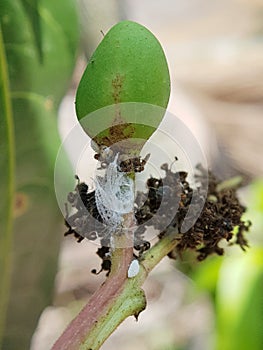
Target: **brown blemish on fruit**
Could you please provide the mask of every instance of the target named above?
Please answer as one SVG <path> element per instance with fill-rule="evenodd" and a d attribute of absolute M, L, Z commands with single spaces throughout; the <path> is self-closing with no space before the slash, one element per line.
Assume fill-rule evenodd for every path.
<path fill-rule="evenodd" d="M 114 152 L 120 153 L 124 153 L 128 151 L 128 155 L 130 153 L 129 150 L 132 150 L 133 146 L 129 140 L 129 139 L 133 137 L 134 131 L 135 129 L 132 123 L 123 123 L 121 124 L 116 124 L 107 129 L 107 135 L 105 135 L 105 130 L 101 133 L 97 135 L 93 138 L 93 140 L 100 148 L 100 146 L 104 146 L 111 147 Z M 127 140 L 127 143 L 122 141 Z"/>
<path fill-rule="evenodd" d="M 129 140 L 133 137 L 135 129 L 134 125 L 131 123 L 127 123 L 125 119 L 121 114 L 120 107 L 121 99 L 121 95 L 123 88 L 123 83 L 126 77 L 118 73 L 117 73 L 112 81 L 113 92 L 112 95 L 114 100 L 115 108 L 115 116 L 112 122 L 112 126 L 107 129 L 106 136 L 105 134 L 105 130 L 100 134 L 96 135 L 92 140 L 99 146 L 103 146 L 112 147 L 114 144 L 114 151 L 118 153 L 124 153 L 128 152 L 128 155 L 132 149 L 137 146 L 133 145 Z M 122 141 L 127 140 L 127 142 L 122 142 Z M 121 141 L 121 144 L 118 145 Z"/>
<path fill-rule="evenodd" d="M 22 215 L 27 211 L 29 202 L 28 196 L 24 193 L 20 192 L 18 192 L 15 194 L 14 209 L 14 217 L 18 217 Z"/>
<path fill-rule="evenodd" d="M 124 76 L 123 76 L 118 73 L 117 73 L 115 78 L 112 80 L 113 94 L 112 94 L 114 101 L 115 104 L 117 104 L 121 102 L 120 100 L 120 96 L 122 89 L 124 80 Z"/>

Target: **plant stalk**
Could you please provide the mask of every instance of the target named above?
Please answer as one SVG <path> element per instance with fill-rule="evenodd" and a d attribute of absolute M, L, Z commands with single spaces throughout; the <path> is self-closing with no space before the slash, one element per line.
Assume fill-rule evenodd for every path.
<path fill-rule="evenodd" d="M 74 320 L 70 324 L 51 349 L 54 350 L 97 350 L 124 319 L 133 315 L 137 318 L 140 312 L 144 310 L 146 306 L 146 301 L 144 293 L 141 287 L 146 278 L 150 272 L 160 261 L 165 256 L 176 246 L 177 230 L 168 228 L 166 234 L 150 250 L 146 252 L 141 260 L 139 274 L 132 278 L 128 278 L 127 273 L 130 263 L 133 257 L 133 247 L 123 248 L 116 248 L 113 255 L 111 273 L 105 282 L 100 287 L 91 298 L 88 303 Z"/>

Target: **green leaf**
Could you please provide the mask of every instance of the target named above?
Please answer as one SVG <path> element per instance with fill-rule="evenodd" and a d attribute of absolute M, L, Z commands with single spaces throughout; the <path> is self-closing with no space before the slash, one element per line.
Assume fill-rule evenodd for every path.
<path fill-rule="evenodd" d="M 14 146 L 13 123 L 12 109 L 9 90 L 9 81 L 7 71 L 7 65 L 4 45 L 3 41 L 1 25 L 0 26 L 0 166 L 1 172 L 0 191 L 1 195 L 0 208 L 0 274 L 1 278 L 0 299 L 0 348 L 2 338 L 9 292 L 11 260 L 12 234 L 13 222 L 12 224 L 13 208 L 14 186 Z"/>
<path fill-rule="evenodd" d="M 236 335 L 235 348 L 231 348 L 234 350 L 236 349 L 238 350 L 247 349 L 251 348 L 255 350 L 261 350 L 263 345 L 263 272 L 261 269 L 257 275 L 254 280 L 250 287 L 249 292 L 243 306 L 241 315 L 237 323 L 236 331 Z"/>
<path fill-rule="evenodd" d="M 15 120 L 17 150 L 16 155 L 16 193 L 17 197 L 16 218 L 14 225 L 15 239 L 13 247 L 14 255 L 11 294 L 6 323 L 7 324 L 4 341 L 4 349 L 27 348 L 41 312 L 51 301 L 54 279 L 61 236 L 61 218 L 55 198 L 53 180 L 53 169 L 59 144 L 59 138 L 57 132 L 55 114 L 55 110 L 48 110 L 48 105 L 43 97 L 31 93 L 13 94 L 13 105 Z M 21 117 L 20 110 L 28 116 L 26 121 Z"/>
<path fill-rule="evenodd" d="M 57 107 L 64 94 L 69 82 L 69 76 L 73 69 L 72 61 L 76 54 L 77 39 L 75 42 L 75 49 L 74 53 L 72 41 L 78 33 L 76 17 L 73 10 L 71 12 L 72 19 L 70 23 L 66 23 L 61 17 L 52 12 L 53 8 L 53 1 L 49 0 L 44 1 L 39 4 L 39 10 L 41 23 L 43 54 L 43 63 L 39 61 L 38 51 L 35 45 L 35 39 L 32 27 L 28 21 L 28 17 L 23 8 L 18 1 L 10 1 L 4 0 L 0 5 L 0 10 L 6 49 L 9 65 L 9 72 L 11 85 L 11 89 L 15 91 L 32 91 L 49 98 L 50 102 Z M 61 8 L 60 12 L 67 10 L 67 3 L 71 6 L 72 0 L 65 2 L 60 0 L 56 2 L 59 3 Z M 67 35 L 70 27 L 74 35 Z M 57 17 L 61 22 L 58 22 Z"/>
<path fill-rule="evenodd" d="M 23 349 L 29 349 L 30 341 L 41 312 L 52 300 L 54 277 L 56 272 L 59 244 L 62 233 L 62 217 L 55 198 L 53 174 L 56 157 L 60 141 L 57 130 L 56 114 L 59 103 L 65 93 L 74 67 L 77 44 L 77 39 L 73 44 L 73 40 L 78 34 L 76 13 L 73 9 L 74 0 L 56 0 L 57 9 L 60 9 L 60 14 L 53 13 L 54 4 L 51 0 L 39 1 L 38 11 L 41 30 L 41 40 L 43 60 L 39 61 L 38 47 L 36 43 L 36 34 L 21 1 L 11 1 L 3 0 L 0 4 L 0 17 L 3 33 L 4 45 L 8 66 L 4 67 L 1 61 L 1 68 L 10 81 L 10 89 L 8 93 L 12 98 L 12 103 L 16 152 L 16 171 L 15 176 L 16 184 L 15 188 L 16 194 L 14 216 L 13 247 L 12 251 L 13 263 L 9 300 L 6 318 L 2 310 L 1 317 L 6 320 L 3 343 L 4 350 Z M 8 136 L 7 129 L 8 115 L 5 110 L 0 116 L 1 120 L 1 145 L 3 139 L 5 146 L 4 151 L 8 151 Z M 6 160 L 1 158 L 0 184 L 8 188 L 6 184 L 7 178 L 12 179 L 8 172 L 2 172 L 2 161 L 8 168 L 11 157 Z M 63 19 L 63 12 L 68 15 L 71 10 L 71 23 L 66 23 Z M 12 201 L 10 194 L 2 193 L 7 197 L 6 204 Z M 0 101 L 5 97 L 1 84 Z M 70 172 L 70 167 L 65 163 L 65 171 Z M 11 254 L 9 248 L 5 255 Z M 3 305 L 6 309 L 6 299 Z"/>
<path fill-rule="evenodd" d="M 224 261 L 223 265 L 220 272 L 220 277 L 218 283 L 218 289 L 216 301 L 217 313 L 217 350 L 245 350 L 249 349 L 258 350 L 262 350 L 263 338 L 263 292 L 263 248 L 251 248 L 246 254 L 240 258 L 234 256 Z"/>
<path fill-rule="evenodd" d="M 137 23 L 129 21 L 122 21 L 114 26 L 105 36 L 93 54 L 79 84 L 76 97 L 76 111 L 77 115 L 80 120 L 87 116 L 87 128 L 84 129 L 92 138 L 96 137 L 95 142 L 109 146 L 113 143 L 126 138 L 128 133 L 131 139 L 133 137 L 142 136 L 146 139 L 150 137 L 154 130 L 153 126 L 148 128 L 148 114 L 144 113 L 143 120 L 146 126 L 142 134 L 140 124 L 132 123 L 125 113 L 115 108 L 115 113 L 109 113 L 105 117 L 104 124 L 110 129 L 117 119 L 119 123 L 127 123 L 127 128 L 121 131 L 110 140 L 106 132 L 99 135 L 93 133 L 98 123 L 95 115 L 91 113 L 98 110 L 106 106 L 117 105 L 130 102 L 134 102 L 153 105 L 161 107 L 155 115 L 155 129 L 163 118 L 164 110 L 167 105 L 170 93 L 170 81 L 168 67 L 164 53 L 160 44 L 153 34 L 143 26 Z"/>
<path fill-rule="evenodd" d="M 211 257 L 210 258 L 200 264 L 199 265 L 195 264 L 194 269 L 190 275 L 190 276 L 194 281 L 196 284 L 198 289 L 204 290 L 207 292 L 209 291 L 213 297 L 215 296 L 217 283 L 218 281 L 220 270 L 222 263 L 222 258 L 217 256 Z"/>
<path fill-rule="evenodd" d="M 39 61 L 42 62 L 43 58 L 42 37 L 40 21 L 38 7 L 39 1 L 37 0 L 21 0 L 27 14 L 32 27 L 32 31 L 34 35 L 35 41 L 35 45 L 37 48 L 39 57 Z"/>

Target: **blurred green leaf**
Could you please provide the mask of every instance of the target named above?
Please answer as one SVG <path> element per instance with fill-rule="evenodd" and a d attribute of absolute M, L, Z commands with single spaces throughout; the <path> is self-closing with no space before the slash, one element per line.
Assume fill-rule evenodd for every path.
<path fill-rule="evenodd" d="M 13 271 L 12 286 L 7 317 L 7 324 L 4 341 L 4 349 L 17 349 L 28 348 L 30 340 L 40 314 L 44 307 L 50 304 L 53 289 L 54 277 L 56 270 L 58 252 L 61 235 L 61 217 L 57 207 L 53 184 L 53 167 L 59 143 L 56 126 L 55 111 L 49 111 L 45 100 L 42 96 L 25 93 L 20 95 L 16 94 L 13 100 L 14 115 L 19 117 L 15 119 L 17 151 L 16 158 L 16 192 L 17 198 L 16 219 L 14 225 L 15 238 L 13 250 L 14 256 L 13 262 L 14 266 Z M 27 120 L 21 118 L 20 111 L 25 113 Z"/>
<path fill-rule="evenodd" d="M 13 124 L 13 120 L 8 78 L 6 57 L 2 34 L 1 25 L 0 26 L 0 166 L 1 172 L 0 191 L 1 195 L 0 208 L 0 274 L 1 278 L 0 299 L 0 347 L 2 337 L 9 291 L 10 277 L 11 250 L 12 244 L 12 231 L 13 225 L 12 221 L 14 189 L 14 145 Z"/>
<path fill-rule="evenodd" d="M 238 335 L 235 342 L 235 349 L 241 350 L 251 348 L 255 350 L 260 350 L 263 346 L 263 270 L 261 269 L 252 284 L 246 300 L 243 305 L 242 312 L 236 327 Z"/>
<path fill-rule="evenodd" d="M 2 0 L 0 4 L 0 17 L 3 33 L 4 45 L 9 69 L 1 67 L 9 77 L 13 111 L 15 134 L 16 156 L 16 202 L 14 214 L 16 218 L 14 224 L 13 265 L 11 287 L 3 343 L 3 350 L 28 349 L 31 337 L 36 326 L 40 313 L 51 301 L 61 233 L 62 221 L 55 198 L 53 179 L 54 165 L 60 141 L 57 130 L 56 114 L 61 99 L 65 93 L 74 66 L 78 32 L 76 11 L 74 9 L 74 0 L 58 0 L 55 7 L 59 14 L 54 12 L 54 1 L 49 0 L 35 1 L 27 1 L 27 5 L 38 5 L 30 16 L 22 1 Z M 41 26 L 41 38 L 39 39 L 32 21 L 33 16 L 39 15 L 39 26 Z M 3 134 L 7 140 L 5 123 L 6 113 L 1 114 L 1 143 Z M 9 174 L 1 171 L 0 178 L 0 184 L 12 179 Z M 37 39 L 41 43 L 43 59 L 39 61 L 39 49 Z M 1 89 L 0 101 L 4 97 Z M 65 169 L 70 169 L 65 163 Z"/>
<path fill-rule="evenodd" d="M 27 14 L 32 27 L 32 31 L 34 35 L 35 43 L 36 48 L 37 46 L 40 63 L 43 59 L 42 40 L 41 29 L 38 8 L 39 1 L 37 0 L 21 0 L 22 3 Z"/>
<path fill-rule="evenodd" d="M 238 248 L 227 251 L 227 255 L 224 259 L 216 257 L 211 258 L 201 264 L 192 271 L 191 275 L 198 287 L 209 291 L 213 297 L 216 321 L 216 349 L 221 350 L 245 350 L 249 349 L 258 350 L 263 348 L 263 250 L 262 246 L 263 202 L 263 181 L 259 179 L 251 184 L 247 190 L 246 200 L 248 209 L 244 217 L 252 221 L 252 229 L 248 236 L 251 246 L 244 255 Z"/>
<path fill-rule="evenodd" d="M 60 5 L 60 11 L 59 15 L 53 12 L 53 1 L 49 0 L 41 1 L 39 5 L 39 10 L 41 23 L 43 54 L 43 63 L 39 62 L 38 51 L 35 46 L 34 34 L 31 26 L 28 21 L 28 17 L 19 1 L 11 1 L 3 0 L 0 4 L 0 10 L 6 50 L 9 66 L 9 73 L 12 91 L 32 91 L 48 98 L 55 107 L 58 107 L 59 102 L 64 95 L 69 79 L 69 71 L 71 74 L 73 68 L 72 59 L 76 54 L 76 47 L 78 31 L 77 26 L 77 20 L 72 7 L 73 0 L 61 1 L 63 0 L 56 1 L 57 5 Z M 63 13 L 65 10 L 68 20 L 68 14 L 67 3 L 71 10 L 71 21 L 67 22 L 63 19 Z M 75 40 L 75 52 L 73 49 L 73 40 Z M 69 31 L 74 33 L 69 35 Z"/>
<path fill-rule="evenodd" d="M 218 281 L 217 302 L 217 321 L 218 325 L 217 346 L 218 350 L 224 349 L 229 350 L 245 350 L 249 349 L 258 350 L 263 348 L 263 263 L 262 232 L 263 222 L 262 218 L 263 212 L 263 181 L 259 179 L 249 186 L 248 201 L 248 211 L 245 216 L 252 221 L 252 229 L 250 235 L 251 246 L 243 257 L 233 256 L 224 262 L 220 273 L 220 277 Z"/>
<path fill-rule="evenodd" d="M 215 256 L 211 257 L 210 257 L 205 261 L 198 265 L 195 265 L 195 268 L 190 275 L 190 276 L 195 282 L 198 288 L 206 291 L 210 292 L 213 297 L 215 297 L 217 283 L 220 271 L 221 266 L 223 261 L 222 257 Z"/>
<path fill-rule="evenodd" d="M 247 214 L 246 212 L 246 217 L 252 221 L 253 225 L 252 227 L 253 231 L 253 244 L 259 245 L 263 246 L 263 234 L 262 236 L 263 228 L 263 179 L 258 179 L 250 186 L 249 199 L 249 203 Z"/>
<path fill-rule="evenodd" d="M 253 210 L 263 213 L 263 179 L 258 179 L 258 180 L 254 182 L 251 186 L 252 187 L 251 192 L 252 192 L 251 197 L 251 206 Z"/>
<path fill-rule="evenodd" d="M 217 313 L 217 350 L 245 350 L 249 349 L 258 350 L 262 350 L 263 340 L 263 248 L 253 248 L 246 253 L 241 260 L 238 256 L 234 256 L 224 261 L 220 274 L 216 303 Z"/>

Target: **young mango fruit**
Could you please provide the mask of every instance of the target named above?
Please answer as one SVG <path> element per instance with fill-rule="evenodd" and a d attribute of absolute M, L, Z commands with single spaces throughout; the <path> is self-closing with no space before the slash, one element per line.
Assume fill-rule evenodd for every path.
<path fill-rule="evenodd" d="M 130 145 L 134 143 L 132 148 L 140 149 L 144 142 L 148 139 L 158 126 L 162 119 L 170 97 L 170 80 L 167 62 L 162 47 L 154 35 L 142 25 L 131 21 L 122 21 L 112 27 L 104 37 L 92 56 L 88 64 L 77 89 L 76 100 L 76 112 L 82 126 L 86 132 L 98 146 L 111 146 L 119 141 L 140 139 L 141 141 L 131 141 Z"/>

